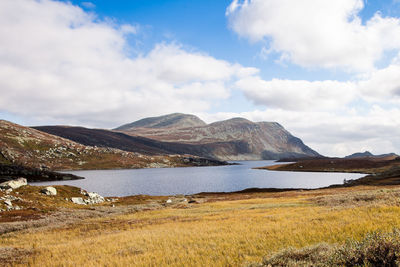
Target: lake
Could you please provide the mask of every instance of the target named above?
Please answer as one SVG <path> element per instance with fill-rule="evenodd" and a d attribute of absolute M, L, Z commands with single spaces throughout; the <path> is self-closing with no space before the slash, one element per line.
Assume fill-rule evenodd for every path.
<path fill-rule="evenodd" d="M 212 167 L 159 168 L 143 169 L 105 170 L 73 171 L 67 172 L 87 178 L 83 180 L 61 181 L 31 183 L 34 185 L 70 185 L 80 187 L 88 191 L 97 192 L 104 196 L 122 196 L 143 194 L 152 195 L 161 195 L 192 194 L 202 192 L 228 192 L 237 191 L 249 188 L 316 188 L 328 186 L 334 184 L 342 184 L 344 179 L 355 179 L 365 176 L 362 174 L 344 173 L 289 172 L 260 170 L 256 170 L 251 168 L 276 164 L 274 161 L 238 161 L 239 165 L 235 165 Z"/>

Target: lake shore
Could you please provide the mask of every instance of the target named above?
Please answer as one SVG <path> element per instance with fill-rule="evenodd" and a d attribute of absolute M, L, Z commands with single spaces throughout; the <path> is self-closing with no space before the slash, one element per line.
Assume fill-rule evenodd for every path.
<path fill-rule="evenodd" d="M 331 185 L 337 187 L 344 186 L 367 185 L 396 185 L 400 184 L 400 159 L 398 158 L 391 160 L 367 159 L 314 159 L 302 160 L 294 163 L 280 164 L 255 168 L 260 170 L 281 171 L 308 172 L 318 172 L 361 173 L 366 174 L 366 176 L 356 179 L 345 180 L 343 185 Z"/>

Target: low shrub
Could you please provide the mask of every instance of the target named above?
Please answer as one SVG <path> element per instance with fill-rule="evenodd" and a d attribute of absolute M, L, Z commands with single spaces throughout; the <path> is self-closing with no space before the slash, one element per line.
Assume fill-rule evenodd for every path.
<path fill-rule="evenodd" d="M 388 267 L 395 266 L 400 266 L 400 229 L 395 229 L 390 233 L 374 232 L 367 234 L 361 241 L 349 240 L 342 245 L 319 244 L 315 246 L 298 249 L 290 248 L 279 252 L 263 260 L 262 264 L 250 265 L 253 266 L 339 266 L 384 266 Z"/>

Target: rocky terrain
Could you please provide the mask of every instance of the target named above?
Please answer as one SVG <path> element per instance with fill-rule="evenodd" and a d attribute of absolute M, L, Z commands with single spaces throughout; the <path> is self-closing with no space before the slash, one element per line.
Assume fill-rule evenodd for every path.
<path fill-rule="evenodd" d="M 88 146 L 74 142 L 70 140 L 36 130 L 31 128 L 18 125 L 4 120 L 0 120 L 0 164 L 13 165 L 20 165 L 26 167 L 38 168 L 43 170 L 88 169 L 132 168 L 172 167 L 181 166 L 189 166 L 220 165 L 225 163 L 219 161 L 204 159 L 198 157 L 187 155 L 158 155 L 152 156 L 134 152 L 129 152 L 118 149 L 106 147 Z"/>
<path fill-rule="evenodd" d="M 237 118 L 206 124 L 198 118 L 192 115 L 180 114 L 172 114 L 159 117 L 144 119 L 128 124 L 119 127 L 114 129 L 132 135 L 142 136 L 160 141 L 195 145 L 199 145 L 210 149 L 211 155 L 216 158 L 226 160 L 249 160 L 312 157 L 317 157 L 319 154 L 307 146 L 298 138 L 293 136 L 278 123 L 274 122 L 252 122 L 246 119 L 241 118 Z M 187 124 L 193 124 L 189 128 Z M 188 120 L 193 123 L 187 123 Z"/>

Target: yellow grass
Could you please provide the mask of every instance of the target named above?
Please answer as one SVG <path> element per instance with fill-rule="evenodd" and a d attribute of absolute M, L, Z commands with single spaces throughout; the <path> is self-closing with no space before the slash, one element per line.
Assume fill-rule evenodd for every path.
<path fill-rule="evenodd" d="M 8 234 L 0 237 L 0 246 L 21 248 L 35 251 L 34 256 L 30 256 L 27 264 L 35 266 L 185 266 L 241 266 L 253 262 L 260 262 L 265 255 L 290 246 L 301 247 L 323 242 L 340 243 L 349 238 L 361 239 L 366 233 L 375 230 L 389 231 L 394 227 L 400 227 L 400 207 L 382 204 L 344 207 L 319 206 L 306 194 L 293 197 L 264 198 L 206 203 L 187 209 L 179 209 L 169 208 L 161 210 L 140 212 L 105 218 L 86 220 L 74 225 L 60 229 Z"/>

